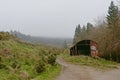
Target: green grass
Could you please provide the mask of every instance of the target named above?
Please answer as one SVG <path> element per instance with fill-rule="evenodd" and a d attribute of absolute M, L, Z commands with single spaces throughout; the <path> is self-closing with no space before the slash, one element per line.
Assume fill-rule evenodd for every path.
<path fill-rule="evenodd" d="M 39 80 L 54 80 L 58 74 L 59 74 L 61 70 L 61 66 L 57 64 L 58 65 L 52 66 L 49 64 L 48 65 L 47 59 L 48 61 L 48 56 L 53 54 L 57 54 L 59 53 L 59 49 L 54 48 L 41 45 L 35 45 L 28 43 L 22 42 L 18 40 L 16 40 L 13 38 L 6 40 L 0 40 L 0 80 L 28 80 L 32 79 Z M 37 73 L 35 68 L 38 63 L 40 64 L 40 61 L 44 63 L 45 65 L 45 70 L 41 73 Z M 3 67 L 1 69 L 1 66 L 5 66 Z"/>
<path fill-rule="evenodd" d="M 79 55 L 81 56 L 70 56 L 68 52 L 63 52 L 65 53 L 61 54 L 61 57 L 66 61 L 70 63 L 72 63 L 78 65 L 84 65 L 94 67 L 100 69 L 104 69 L 117 68 L 119 64 L 115 62 L 106 60 L 101 58 L 96 59 L 89 56 Z"/>
<path fill-rule="evenodd" d="M 37 77 L 36 76 L 35 80 L 56 80 L 56 77 L 60 74 L 61 68 L 61 67 L 58 63 L 56 66 L 52 66 L 47 68 L 47 70 Z"/>

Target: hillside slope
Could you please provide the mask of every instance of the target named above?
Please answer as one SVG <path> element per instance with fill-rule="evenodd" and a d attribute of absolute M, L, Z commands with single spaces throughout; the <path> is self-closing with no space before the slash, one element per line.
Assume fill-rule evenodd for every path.
<path fill-rule="evenodd" d="M 58 74 L 60 70 L 60 66 L 59 65 L 55 63 L 56 58 L 56 54 L 57 56 L 59 50 L 54 48 L 46 47 L 38 45 L 29 44 L 29 43 L 22 42 L 18 40 L 8 33 L 2 32 L 0 32 L 0 76 L 1 74 L 0 80 L 28 80 L 32 79 L 39 80 L 45 80 L 49 79 L 54 80 L 52 79 L 56 77 L 54 76 Z M 50 72 L 51 70 L 53 71 L 52 73 Z M 49 77 L 52 76 L 54 77 Z M 47 76 L 44 76 L 45 75 Z"/>

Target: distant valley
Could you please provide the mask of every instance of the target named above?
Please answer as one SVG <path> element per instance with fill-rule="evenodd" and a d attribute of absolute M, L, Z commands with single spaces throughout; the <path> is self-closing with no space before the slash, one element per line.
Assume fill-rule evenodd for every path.
<path fill-rule="evenodd" d="M 45 45 L 57 47 L 61 48 L 65 46 L 63 45 L 67 45 L 68 46 L 72 44 L 72 38 L 57 38 L 43 37 L 38 37 L 24 34 L 20 32 L 16 31 L 10 31 L 11 34 L 15 36 L 24 41 L 32 43 L 40 44 L 44 44 Z"/>

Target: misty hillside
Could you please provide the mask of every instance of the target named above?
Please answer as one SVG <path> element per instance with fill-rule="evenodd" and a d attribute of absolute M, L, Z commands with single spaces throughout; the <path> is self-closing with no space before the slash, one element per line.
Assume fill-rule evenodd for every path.
<path fill-rule="evenodd" d="M 48 45 L 58 47 L 64 47 L 65 44 L 69 45 L 68 46 L 72 44 L 72 38 L 57 38 L 43 37 L 37 37 L 23 34 L 23 33 L 16 31 L 11 31 L 10 33 L 22 40 L 25 41 L 34 43 Z"/>

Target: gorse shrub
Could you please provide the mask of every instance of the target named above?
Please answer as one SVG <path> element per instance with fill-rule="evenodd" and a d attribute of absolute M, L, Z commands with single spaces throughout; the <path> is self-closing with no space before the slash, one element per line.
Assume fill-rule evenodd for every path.
<path fill-rule="evenodd" d="M 6 65 L 2 63 L 2 58 L 0 56 L 0 69 L 4 69 L 2 68 L 6 69 Z"/>
<path fill-rule="evenodd" d="M 50 54 L 48 57 L 48 63 L 52 65 L 55 65 L 56 61 L 56 54 Z"/>
<path fill-rule="evenodd" d="M 0 32 L 0 40 L 8 40 L 12 38 L 14 36 L 11 35 L 7 32 Z"/>
<path fill-rule="evenodd" d="M 45 62 L 41 60 L 39 60 L 37 64 L 35 66 L 35 71 L 38 73 L 43 73 L 41 72 L 45 71 Z"/>
<path fill-rule="evenodd" d="M 11 66 L 12 68 L 16 68 L 17 67 L 17 63 L 15 62 L 13 62 Z"/>

